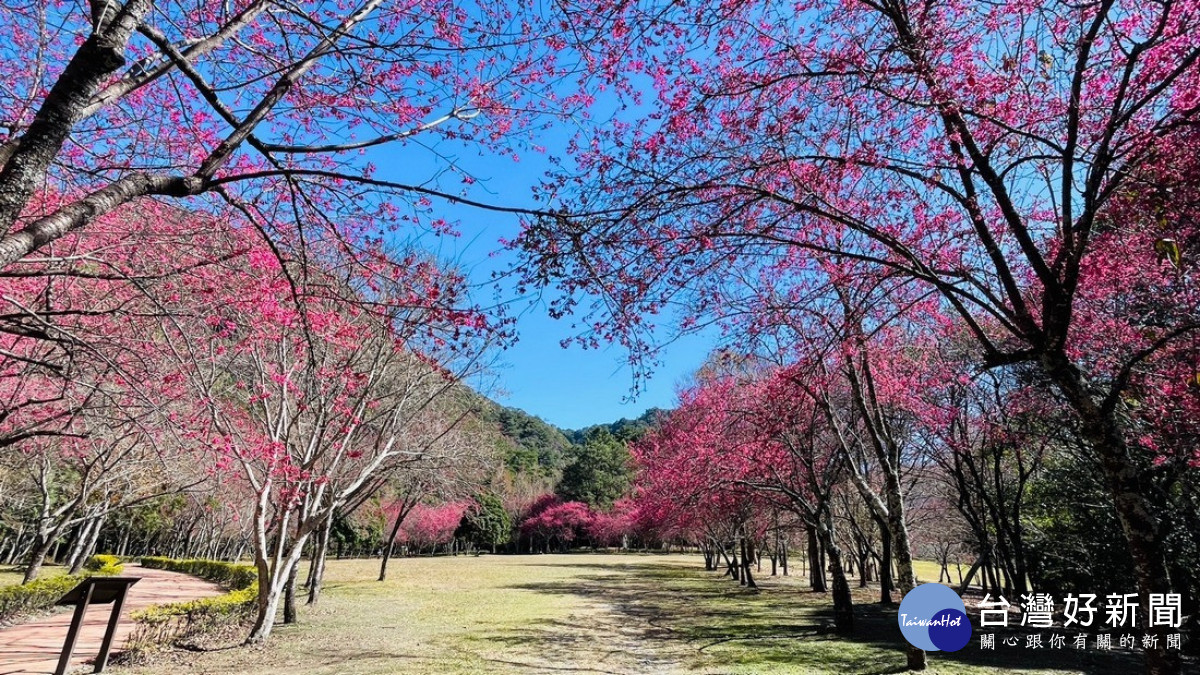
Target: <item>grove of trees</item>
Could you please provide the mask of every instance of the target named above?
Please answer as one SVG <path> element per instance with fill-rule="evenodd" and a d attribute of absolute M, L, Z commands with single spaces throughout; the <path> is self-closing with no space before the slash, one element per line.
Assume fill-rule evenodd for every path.
<path fill-rule="evenodd" d="M 909 325 L 896 348 L 930 333 L 963 364 L 958 377 L 999 377 L 1002 402 L 1015 382 L 1027 382 L 1061 406 L 1062 422 L 1121 533 L 1123 555 L 1141 596 L 1183 591 L 1195 608 L 1193 574 L 1173 564 L 1191 545 L 1195 504 L 1185 494 L 1195 464 L 1197 287 L 1194 267 L 1197 93 L 1200 89 L 1200 14 L 1193 2 L 980 2 L 818 0 L 798 3 L 629 3 L 603 14 L 580 10 L 571 17 L 602 35 L 586 48 L 629 112 L 577 138 L 573 165 L 553 175 L 542 189 L 561 200 L 563 216 L 541 218 L 521 239 L 529 284 L 559 287 L 558 313 L 582 313 L 597 332 L 582 339 L 621 341 L 641 363 L 652 365 L 664 324 L 685 332 L 720 324 L 742 353 L 841 377 L 843 392 L 811 384 L 812 417 L 825 416 L 825 433 L 804 440 L 859 443 L 879 474 L 875 485 L 855 483 L 877 515 L 885 512 L 897 554 L 904 548 L 898 473 L 908 461 L 871 391 L 865 365 L 885 326 Z M 1160 646 L 1146 651 L 1149 673 L 1179 672 L 1178 656 Z M 835 346 L 840 363 L 806 345 L 815 323 Z M 806 480 L 815 517 L 830 476 L 820 470 Z M 826 444 L 804 449 L 816 471 Z M 850 414 L 857 416 L 855 438 L 845 438 Z M 1019 546 L 1010 522 L 1003 546 Z"/>

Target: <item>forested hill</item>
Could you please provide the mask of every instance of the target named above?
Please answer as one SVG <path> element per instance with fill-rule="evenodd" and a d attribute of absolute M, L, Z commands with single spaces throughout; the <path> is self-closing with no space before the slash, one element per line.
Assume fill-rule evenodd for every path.
<path fill-rule="evenodd" d="M 502 437 L 497 442 L 507 465 L 514 471 L 547 475 L 559 473 L 573 458 L 572 447 L 583 444 L 590 433 L 604 429 L 619 440 L 628 441 L 635 439 L 647 430 L 661 410 L 653 407 L 635 419 L 624 418 L 608 424 L 599 424 L 576 430 L 564 430 L 520 409 L 506 406 L 487 400 L 481 406 L 479 416 L 485 423 L 494 424 Z"/>
<path fill-rule="evenodd" d="M 631 441 L 645 433 L 654 423 L 657 416 L 666 411 L 660 408 L 649 408 L 639 417 L 632 419 L 624 418 L 612 423 L 594 425 L 576 430 L 563 430 L 562 432 L 572 443 L 579 444 L 584 443 L 588 435 L 597 430 L 604 429 L 617 439 Z"/>
<path fill-rule="evenodd" d="M 510 469 L 517 471 L 550 474 L 562 470 L 571 442 L 562 431 L 546 422 L 519 409 L 503 406 L 489 400 L 482 407 L 479 416 L 486 423 L 494 424 L 500 433 L 499 449 Z"/>

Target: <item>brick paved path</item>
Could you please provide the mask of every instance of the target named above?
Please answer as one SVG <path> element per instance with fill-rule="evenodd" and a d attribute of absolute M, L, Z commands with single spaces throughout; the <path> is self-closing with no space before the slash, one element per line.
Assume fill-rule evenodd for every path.
<path fill-rule="evenodd" d="M 0 675 L 41 673 L 49 674 L 54 672 L 71 621 L 72 611 L 60 611 L 52 615 L 0 630 Z M 122 575 L 142 577 L 141 581 L 131 587 L 127 596 L 114 642 L 113 653 L 118 651 L 135 626 L 127 618 L 130 612 L 155 604 L 188 600 L 217 595 L 223 592 L 219 586 L 187 575 L 127 564 Z M 99 651 L 112 605 L 96 605 L 88 608 L 72 661 L 72 667 L 80 666 L 93 660 Z"/>

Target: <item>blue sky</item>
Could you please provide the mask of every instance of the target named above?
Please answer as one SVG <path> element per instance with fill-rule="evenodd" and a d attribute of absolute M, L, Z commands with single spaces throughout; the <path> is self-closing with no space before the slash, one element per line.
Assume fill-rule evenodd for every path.
<path fill-rule="evenodd" d="M 511 284 L 501 282 L 501 296 L 509 301 L 508 310 L 516 319 L 518 342 L 498 354 L 490 376 L 473 384 L 500 403 L 520 408 L 562 428 L 572 429 L 639 416 L 649 407 L 673 407 L 676 384 L 700 367 L 714 343 L 712 339 L 698 336 L 688 336 L 664 348 L 660 365 L 635 398 L 631 398 L 634 381 L 626 350 L 618 344 L 587 350 L 575 344 L 564 348 L 560 342 L 573 336 L 569 319 L 555 320 L 546 312 L 546 302 L 536 297 L 518 298 Z M 499 240 L 516 236 L 520 225 L 515 218 L 464 207 L 439 206 L 438 211 L 457 221 L 461 237 L 437 241 L 442 256 L 459 264 L 478 287 L 481 300 L 491 293 L 493 271 L 505 269 L 516 257 L 503 250 Z M 545 166 L 542 160 L 517 163 L 494 159 L 479 161 L 478 175 L 490 201 L 507 205 L 533 205 L 528 187 L 536 182 Z"/>
<path fill-rule="evenodd" d="M 673 407 L 677 383 L 698 369 L 715 343 L 715 338 L 694 336 L 679 340 L 663 350 L 661 364 L 634 399 L 630 400 L 634 381 L 624 348 L 615 344 L 599 350 L 586 350 L 578 346 L 562 347 L 559 343 L 572 336 L 569 320 L 550 319 L 544 303 L 536 298 L 518 298 L 512 285 L 501 281 L 500 296 L 508 302 L 508 312 L 517 318 L 518 343 L 496 355 L 495 366 L 489 376 L 471 384 L 502 404 L 520 408 L 562 428 L 572 429 L 639 416 L 649 407 Z M 460 236 L 454 238 L 426 236 L 419 239 L 422 246 L 436 250 L 439 256 L 463 269 L 477 288 L 477 300 L 487 301 L 493 292 L 493 272 L 506 269 L 517 258 L 504 250 L 499 240 L 517 236 L 520 221 L 514 216 L 436 201 L 434 215 L 456 223 Z M 467 195 L 474 200 L 505 206 L 536 207 L 530 191 L 550 166 L 546 153 L 522 152 L 520 161 L 491 156 L 481 156 L 476 148 L 442 141 L 429 148 L 471 174 L 477 180 Z M 420 182 L 430 180 L 428 154 L 409 148 L 372 156 L 383 178 Z M 551 147 L 549 155 L 567 142 L 566 131 L 543 135 L 537 142 Z M 452 175 L 433 186 L 454 193 L 462 187 Z"/>
<path fill-rule="evenodd" d="M 558 342 L 569 334 L 563 323 L 549 318 L 544 312 L 535 308 L 523 313 L 518 320 L 519 342 L 501 354 L 495 383 L 505 392 L 493 392 L 493 398 L 536 415 L 560 427 L 571 429 L 638 416 L 649 407 L 670 407 L 674 405 L 675 384 L 702 364 L 709 347 L 702 338 L 690 338 L 672 345 L 664 354 L 663 363 L 635 400 L 627 401 L 633 381 L 630 369 L 625 364 L 625 351 L 617 344 L 601 350 L 585 350 L 576 346 L 562 348 Z"/>

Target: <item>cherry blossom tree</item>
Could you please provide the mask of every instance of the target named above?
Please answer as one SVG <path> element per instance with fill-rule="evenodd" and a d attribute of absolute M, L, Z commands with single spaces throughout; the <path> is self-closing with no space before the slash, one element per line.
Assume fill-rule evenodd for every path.
<path fill-rule="evenodd" d="M 522 534 L 530 539 L 531 543 L 541 542 L 543 551 L 549 553 L 552 549 L 567 550 L 573 543 L 587 535 L 593 526 L 594 514 L 588 505 L 582 502 L 569 501 L 565 502 L 559 500 L 549 504 L 522 522 L 520 528 Z"/>
<path fill-rule="evenodd" d="M 74 544 L 66 562 L 72 573 L 77 573 L 109 515 L 161 496 L 197 487 L 207 479 L 203 472 L 188 471 L 181 459 L 190 449 L 151 418 L 153 412 L 143 414 L 137 423 L 128 420 L 128 406 L 122 406 L 121 413 L 108 415 L 103 408 L 93 407 L 76 415 L 70 428 L 74 437 L 56 437 L 23 444 L 19 452 L 24 468 L 25 482 L 36 496 L 36 511 L 32 519 L 34 541 L 29 550 L 24 576 L 25 584 L 37 578 L 51 549 L 70 528 L 79 527 Z"/>
<path fill-rule="evenodd" d="M 418 504 L 412 508 L 399 532 L 398 541 L 408 546 L 418 553 L 425 551 L 434 552 L 438 546 L 449 545 L 454 538 L 454 533 L 470 505 L 465 502 L 454 502 L 438 505 L 430 505 Z"/>
<path fill-rule="evenodd" d="M 203 196 L 189 206 L 260 226 L 265 233 L 342 241 L 349 251 L 365 245 L 364 235 L 427 216 L 426 197 L 458 197 L 458 187 L 424 182 L 446 170 L 455 183 L 473 178 L 435 152 L 424 155 L 431 171 L 408 182 L 378 172 L 361 158 L 382 147 L 421 148 L 443 140 L 474 143 L 484 151 L 515 154 L 503 141 L 540 110 L 561 111 L 572 103 L 553 97 L 546 87 L 574 65 L 558 58 L 568 28 L 534 13 L 485 3 L 468 5 L 439 1 L 280 4 L 263 0 L 221 4 L 107 0 L 79 3 L 33 0 L 6 7 L 2 78 L 9 84 L 0 96 L 5 135 L 0 144 L 0 269 L 39 251 L 54 256 L 48 245 L 125 205 L 145 198 L 174 199 Z M 62 201 L 48 208 L 33 202 L 36 191 L 46 184 L 61 186 Z"/>
<path fill-rule="evenodd" d="M 458 420 L 445 414 L 440 403 L 455 389 L 455 368 L 468 368 L 477 361 L 476 340 L 488 330 L 487 317 L 460 307 L 459 278 L 418 257 L 411 259 L 407 275 L 387 287 L 355 284 L 361 279 L 354 265 L 346 279 L 329 256 L 321 270 L 288 270 L 273 252 L 261 245 L 248 255 L 249 268 L 213 289 L 223 301 L 206 314 L 167 324 L 162 337 L 191 396 L 201 404 L 185 425 L 210 448 L 209 466 L 229 480 L 245 483 L 253 497 L 253 548 L 260 578 L 257 621 L 249 639 L 255 642 L 269 637 L 280 599 L 294 596 L 296 566 L 310 538 L 328 526 L 333 516 L 375 491 L 390 472 L 429 453 L 429 441 L 445 434 Z M 300 294 L 291 283 L 305 277 Z"/>
<path fill-rule="evenodd" d="M 565 28 L 532 11 L 448 3 L 317 2 L 286 5 L 260 0 L 222 4 L 103 0 L 86 3 L 34 0 L 5 6 L 0 73 L 7 84 L 0 95 L 0 270 L 6 282 L 0 319 L 0 445 L 50 433 L 72 413 L 87 356 L 109 368 L 129 344 L 115 340 L 117 324 L 154 309 L 154 301 L 177 306 L 178 280 L 196 266 L 217 266 L 245 247 L 244 235 L 251 232 L 297 272 L 327 263 L 332 250 L 378 284 L 394 282 L 414 260 L 390 248 L 400 232 L 452 232 L 432 211 L 434 197 L 461 201 L 474 178 L 445 145 L 513 158 L 525 147 L 516 137 L 547 115 L 571 109 L 578 101 L 553 95 L 548 88 L 574 66 L 559 57 Z M 428 171 L 379 170 L 379 152 L 398 153 Z M 118 227 L 126 218 L 143 222 L 143 229 Z M 176 221 L 182 225 L 169 234 L 160 225 Z M 149 246 L 174 237 L 172 249 Z M 221 237 L 238 241 L 232 252 Z M 292 293 L 304 279 L 290 279 Z"/>
<path fill-rule="evenodd" d="M 39 497 L 27 577 L 36 577 L 46 553 L 72 527 L 95 540 L 107 516 L 161 494 L 170 494 L 206 479 L 185 458 L 196 445 L 179 423 L 193 411 L 160 341 L 164 321 L 207 312 L 213 301 L 212 289 L 246 248 L 234 233 L 214 228 L 211 221 L 163 205 L 145 204 L 122 215 L 99 218 L 92 228 L 60 241 L 62 257 L 29 260 L 21 270 L 4 270 L 3 305 L 8 309 L 0 320 L 0 389 L 4 402 L 0 409 L 0 443 L 27 460 L 31 488 Z"/>
<path fill-rule="evenodd" d="M 4 290 L 0 298 L 0 389 L 0 445 L 11 446 L 33 439 L 75 435 L 69 430 L 73 419 L 90 406 L 107 405 L 109 415 L 119 414 L 124 407 L 99 400 L 104 387 L 113 383 L 125 393 L 131 420 L 164 401 L 178 399 L 173 380 L 154 357 L 161 349 L 151 338 L 171 314 L 190 315 L 205 313 L 215 298 L 213 290 L 253 243 L 237 232 L 218 227 L 212 220 L 161 204 L 147 203 L 116 216 L 99 217 L 92 227 L 59 241 L 59 256 L 29 259 L 18 269 L 3 270 Z"/>
<path fill-rule="evenodd" d="M 679 407 L 632 448 L 639 467 L 637 497 L 646 501 L 643 507 L 703 533 L 712 541 L 719 555 L 727 558 L 726 541 L 737 542 L 728 568 L 741 582 L 753 586 L 749 571 L 752 542 L 761 538 L 768 520 L 755 517 L 768 512 L 771 505 L 795 512 L 819 539 L 828 557 L 833 576 L 833 598 L 837 631 L 846 633 L 853 629 L 852 601 L 833 513 L 835 488 L 844 482 L 846 462 L 813 399 L 794 383 L 796 371 L 780 369 L 761 372 L 751 379 L 723 376 L 702 379 L 695 388 L 682 392 Z"/>
<path fill-rule="evenodd" d="M 1114 227 L 1153 233 L 1137 220 L 1121 221 L 1117 198 L 1147 188 L 1145 168 L 1192 141 L 1183 131 L 1196 120 L 1200 52 L 1200 15 L 1194 2 L 1077 4 L 1054 2 L 955 3 L 817 0 L 785 4 L 630 4 L 615 12 L 588 14 L 582 2 L 574 19 L 611 28 L 594 58 L 630 103 L 629 114 L 577 142 L 577 167 L 545 187 L 569 215 L 533 222 L 519 245 L 529 254 L 531 284 L 559 283 L 567 292 L 557 311 L 576 311 L 584 293 L 597 297 L 594 339 L 625 340 L 638 360 L 652 361 L 655 315 L 679 308 L 684 330 L 727 319 L 728 280 L 803 273 L 810 260 L 851 259 L 917 282 L 936 294 L 945 311 L 969 331 L 981 361 L 992 367 L 1031 363 L 1067 401 L 1105 478 L 1133 559 L 1141 595 L 1173 590 L 1154 498 L 1144 489 L 1146 472 L 1156 458 L 1124 424 L 1125 388 L 1156 354 L 1197 330 L 1194 312 L 1164 315 L 1152 334 L 1120 351 L 1107 371 L 1078 350 L 1090 269 L 1117 250 L 1104 248 Z M 1156 233 L 1128 240 L 1142 257 L 1155 245 L 1172 261 L 1183 240 Z M 1162 647 L 1146 652 L 1149 673 L 1178 673 L 1178 661 Z M 1170 288 L 1161 274 L 1144 278 L 1163 292 Z"/>
<path fill-rule="evenodd" d="M 484 449 L 490 447 L 470 416 L 476 412 L 474 407 L 455 401 L 453 396 L 447 396 L 452 405 L 442 405 L 440 414 L 449 424 L 410 430 L 408 442 L 420 451 L 377 475 L 375 482 L 392 496 L 385 513 L 390 524 L 390 533 L 385 540 L 378 581 L 385 581 L 394 543 L 399 541 L 403 525 L 413 509 L 425 501 L 434 500 L 457 503 L 471 497 L 485 481 L 485 477 L 496 468 L 497 458 Z M 374 490 L 366 490 L 356 500 L 360 501 Z M 310 579 L 310 605 L 313 601 L 313 581 Z M 425 437 L 418 438 L 416 434 L 422 431 Z"/>
<path fill-rule="evenodd" d="M 353 7 L 324 3 L 285 7 L 265 2 L 189 7 L 100 1 L 85 15 L 73 4 L 37 1 L 13 10 L 6 43 L 26 57 L 5 59 L 6 88 L 0 98 L 7 134 L 0 145 L 0 272 L 13 281 L 0 322 L 1 376 L 0 438 L 9 445 L 70 431 L 69 421 L 108 379 L 125 383 L 148 400 L 199 401 L 199 407 L 166 412 L 187 442 L 211 446 L 210 467 L 226 479 L 241 474 L 253 495 L 261 616 L 254 640 L 268 636 L 278 595 L 309 535 L 330 523 L 332 514 L 378 488 L 380 476 L 422 453 L 456 421 L 435 404 L 477 356 L 469 340 L 497 327 L 459 302 L 462 279 L 430 258 L 394 248 L 391 232 L 407 226 L 448 231 L 446 224 L 429 216 L 429 196 L 461 196 L 425 174 L 412 185 L 379 175 L 369 161 L 374 147 L 422 148 L 434 138 L 516 156 L 506 140 L 537 113 L 565 105 L 538 93 L 536 81 L 562 72 L 554 56 L 560 46 L 537 17 L 520 18 L 496 7 L 391 5 L 369 1 Z M 430 171 L 469 185 L 473 178 L 434 153 Z M 190 196 L 186 212 L 167 201 Z"/>
<path fill-rule="evenodd" d="M 617 546 L 623 549 L 629 548 L 631 540 L 639 536 L 637 525 L 638 514 L 636 504 L 626 496 L 615 501 L 609 511 L 595 512 L 588 526 L 587 535 L 594 545 L 607 547 Z"/>

